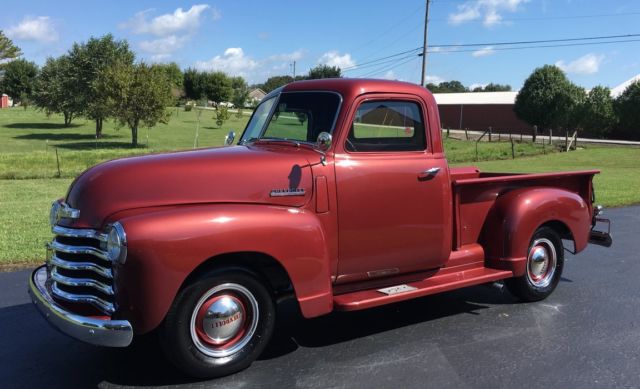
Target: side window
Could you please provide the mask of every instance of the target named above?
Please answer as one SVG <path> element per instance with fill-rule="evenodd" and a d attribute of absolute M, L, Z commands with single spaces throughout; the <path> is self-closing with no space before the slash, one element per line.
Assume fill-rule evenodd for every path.
<path fill-rule="evenodd" d="M 425 128 L 420 106 L 416 102 L 389 100 L 382 100 L 378 101 L 370 101 L 362 103 L 357 110 L 345 147 L 348 151 L 357 152 L 405 151 L 421 151 L 426 149 Z"/>

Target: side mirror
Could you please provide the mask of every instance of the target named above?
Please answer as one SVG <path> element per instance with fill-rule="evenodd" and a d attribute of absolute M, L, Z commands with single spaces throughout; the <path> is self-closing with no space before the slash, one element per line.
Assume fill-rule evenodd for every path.
<path fill-rule="evenodd" d="M 324 151 L 322 152 L 327 151 L 330 147 L 332 143 L 332 135 L 326 132 L 322 132 L 317 136 L 316 146 L 319 150 Z"/>
<path fill-rule="evenodd" d="M 229 133 L 225 136 L 224 145 L 226 146 L 230 146 L 233 144 L 236 135 L 234 131 L 229 131 Z"/>

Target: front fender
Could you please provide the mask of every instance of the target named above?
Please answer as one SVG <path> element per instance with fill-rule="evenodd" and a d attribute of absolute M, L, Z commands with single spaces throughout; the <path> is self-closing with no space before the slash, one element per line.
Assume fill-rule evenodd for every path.
<path fill-rule="evenodd" d="M 320 222 L 314 213 L 288 207 L 234 204 L 207 205 L 171 207 L 113 215 L 124 227 L 127 234 L 128 256 L 118 275 L 118 299 L 121 304 L 123 315 L 134 324 L 135 333 L 145 333 L 157 327 L 163 319 L 185 279 L 201 264 L 211 258 L 224 254 L 238 252 L 254 252 L 266 254 L 279 261 L 290 277 L 304 317 L 311 317 L 330 312 L 332 308 L 331 278 L 326 237 Z"/>
<path fill-rule="evenodd" d="M 514 271 L 514 276 L 521 276 L 525 271 L 527 251 L 532 237 L 535 232 L 541 225 L 551 222 L 562 222 L 572 234 L 577 252 L 583 250 L 588 242 L 590 227 L 590 210 L 587 204 L 580 195 L 563 189 L 544 187 L 537 187 L 512 190 L 498 197 L 487 217 L 483 230 L 481 240 L 487 254 L 487 258 L 491 265 L 509 269 Z"/>

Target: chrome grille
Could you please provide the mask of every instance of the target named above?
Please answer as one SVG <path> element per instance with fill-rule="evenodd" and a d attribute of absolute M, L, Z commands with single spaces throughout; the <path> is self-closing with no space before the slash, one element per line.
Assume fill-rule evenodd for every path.
<path fill-rule="evenodd" d="M 109 316 L 115 312 L 115 295 L 113 262 L 109 260 L 106 250 L 107 235 L 91 229 L 72 229 L 54 225 L 53 232 L 56 236 L 48 246 L 48 255 L 47 262 L 49 273 L 49 283 L 52 295 L 60 301 L 73 304 L 88 305 Z"/>

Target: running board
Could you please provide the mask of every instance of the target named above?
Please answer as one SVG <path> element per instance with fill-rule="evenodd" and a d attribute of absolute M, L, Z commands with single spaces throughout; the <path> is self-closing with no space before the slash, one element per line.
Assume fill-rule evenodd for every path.
<path fill-rule="evenodd" d="M 447 274 L 433 276 L 423 280 L 381 289 L 362 290 L 334 296 L 334 310 L 347 311 L 359 310 L 434 294 L 470 286 L 482 284 L 512 277 L 513 273 L 507 270 L 480 267 Z"/>

